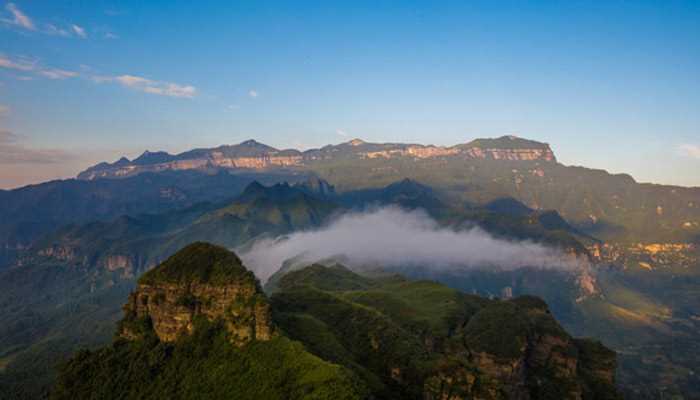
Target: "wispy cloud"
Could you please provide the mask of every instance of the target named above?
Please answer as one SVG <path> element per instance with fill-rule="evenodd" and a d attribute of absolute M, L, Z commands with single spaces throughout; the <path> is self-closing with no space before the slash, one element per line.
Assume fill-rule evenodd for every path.
<path fill-rule="evenodd" d="M 3 19 L 3 23 L 4 22 L 8 24 L 17 26 L 29 30 L 36 30 L 36 27 L 32 19 L 25 14 L 13 3 L 8 3 L 5 8 L 11 15 L 12 19 Z"/>
<path fill-rule="evenodd" d="M 72 26 L 71 24 L 71 28 L 76 35 L 82 38 L 87 38 L 87 34 L 84 28 L 81 27 L 77 25 L 73 24 Z"/>
<path fill-rule="evenodd" d="M 121 75 L 119 76 L 104 77 L 104 76 L 93 77 L 94 81 L 99 83 L 108 82 L 114 82 L 131 89 L 151 94 L 171 97 L 184 98 L 192 98 L 196 96 L 197 90 L 193 85 L 184 85 L 168 82 L 158 81 L 134 75 Z"/>
<path fill-rule="evenodd" d="M 235 104 L 231 104 L 227 106 L 227 109 L 233 111 L 240 109 L 240 106 Z"/>
<path fill-rule="evenodd" d="M 39 74 L 50 79 L 63 79 L 76 77 L 79 75 L 77 72 L 59 69 L 47 68 L 38 71 Z"/>
<path fill-rule="evenodd" d="M 680 154 L 684 156 L 689 157 L 700 159 L 700 145 L 688 144 L 681 144 L 678 149 Z"/>
<path fill-rule="evenodd" d="M 0 68 L 14 69 L 27 72 L 35 70 L 35 62 L 30 61 L 26 59 L 16 59 L 14 60 L 0 54 Z"/>
<path fill-rule="evenodd" d="M 343 137 L 347 137 L 348 136 L 347 132 L 343 131 L 345 130 L 338 129 L 337 131 L 336 129 L 336 134 Z"/>
<path fill-rule="evenodd" d="M 71 36 L 71 32 L 70 32 L 66 29 L 60 28 L 52 24 L 47 24 L 44 29 L 44 33 L 55 36 L 69 37 Z"/>
<path fill-rule="evenodd" d="M 107 32 L 104 34 L 104 38 L 107 39 L 119 39 L 119 36 L 111 32 Z"/>
<path fill-rule="evenodd" d="M 0 54 L 0 68 L 10 69 L 19 71 L 32 73 L 51 79 L 64 79 L 76 77 L 80 74 L 76 73 L 78 72 L 62 69 L 42 66 L 35 60 L 24 58 L 16 58 L 14 59 Z"/>
<path fill-rule="evenodd" d="M 259 95 L 259 93 L 255 90 L 250 90 L 248 93 L 249 97 L 253 98 L 257 98 Z"/>
<path fill-rule="evenodd" d="M 11 58 L 0 54 L 0 68 L 9 69 L 29 73 L 37 76 L 55 80 L 83 77 L 97 83 L 116 83 L 122 86 L 135 90 L 156 95 L 180 98 L 194 98 L 197 94 L 197 90 L 194 86 L 155 80 L 129 74 L 112 76 L 103 76 L 92 74 L 89 66 L 81 65 L 82 72 L 44 66 L 36 60 L 25 58 Z M 20 79 L 24 80 L 28 77 L 21 77 Z"/>
<path fill-rule="evenodd" d="M 71 159 L 76 158 L 74 154 L 61 150 L 55 149 L 35 148 L 24 145 L 21 141 L 21 137 L 7 130 L 0 130 L 0 165 L 19 164 L 50 164 L 61 163 Z"/>
<path fill-rule="evenodd" d="M 5 16 L 0 15 L 0 23 L 10 27 L 44 34 L 54 36 L 69 37 L 88 38 L 87 31 L 82 27 L 76 24 L 70 24 L 66 27 L 62 27 L 49 23 L 37 23 L 25 13 L 14 3 L 8 3 L 5 7 Z"/>

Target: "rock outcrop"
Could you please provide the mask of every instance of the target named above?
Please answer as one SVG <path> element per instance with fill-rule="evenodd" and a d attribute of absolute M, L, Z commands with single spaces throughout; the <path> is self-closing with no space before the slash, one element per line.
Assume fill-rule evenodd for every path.
<path fill-rule="evenodd" d="M 233 344 L 242 345 L 253 340 L 269 340 L 274 335 L 269 305 L 254 275 L 245 269 L 236 255 L 223 248 L 205 243 L 195 243 L 183 249 L 155 268 L 142 276 L 137 287 L 124 307 L 125 317 L 121 324 L 119 336 L 132 340 L 140 338 L 152 330 L 160 341 L 173 342 L 183 335 L 193 334 L 198 317 L 209 321 L 223 323 Z"/>

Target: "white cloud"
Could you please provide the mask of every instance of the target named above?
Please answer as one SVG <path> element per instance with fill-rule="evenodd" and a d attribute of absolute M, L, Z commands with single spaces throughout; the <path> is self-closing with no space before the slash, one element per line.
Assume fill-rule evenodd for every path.
<path fill-rule="evenodd" d="M 5 56 L 0 55 L 0 68 L 14 69 L 16 70 L 25 71 L 29 72 L 35 70 L 35 63 L 28 60 L 24 59 L 13 60 Z"/>
<path fill-rule="evenodd" d="M 347 132 L 343 131 L 345 130 L 338 129 L 337 131 L 336 129 L 336 132 L 339 136 L 346 137 L 348 136 Z"/>
<path fill-rule="evenodd" d="M 41 66 L 37 61 L 24 58 L 12 59 L 3 55 L 0 55 L 0 68 L 11 69 L 26 72 L 30 72 L 50 79 L 63 79 L 76 77 L 79 75 L 77 72 L 55 68 Z M 27 79 L 19 79 L 23 81 Z"/>
<path fill-rule="evenodd" d="M 455 270 L 478 269 L 512 270 L 528 267 L 574 271 L 586 266 L 587 260 L 571 257 L 559 249 L 547 247 L 528 241 L 508 241 L 496 238 L 478 228 L 459 230 L 443 227 L 422 211 L 409 212 L 398 208 L 388 207 L 367 212 L 344 214 L 321 229 L 293 233 L 283 238 L 259 240 L 246 250 L 239 253 L 246 266 L 252 269 L 261 280 L 265 281 L 282 266 L 286 260 L 296 259 L 298 264 L 306 265 L 336 256 L 345 259 L 344 264 L 349 267 L 368 265 L 390 267 L 417 267 L 435 270 Z"/>
<path fill-rule="evenodd" d="M 15 3 L 9 3 L 4 7 L 8 13 L 6 17 L 0 16 L 0 23 L 13 27 L 37 32 L 48 35 L 66 37 L 74 37 L 87 38 L 87 31 L 82 27 L 76 24 L 71 24 L 66 27 L 62 27 L 49 23 L 36 23 L 26 14 L 19 9 Z"/>
<path fill-rule="evenodd" d="M 152 80 L 142 77 L 131 75 L 121 75 L 113 77 L 93 77 L 94 81 L 99 83 L 112 81 L 129 88 L 151 94 L 181 98 L 191 98 L 195 96 L 197 92 L 196 87 L 189 85 L 182 85 L 174 83 L 157 81 Z"/>
<path fill-rule="evenodd" d="M 12 20 L 3 20 L 10 24 L 18 26 L 25 29 L 32 30 L 36 30 L 36 27 L 32 19 L 25 14 L 13 3 L 8 3 L 5 8 L 9 11 L 12 16 Z"/>
<path fill-rule="evenodd" d="M 678 149 L 681 155 L 688 157 L 696 158 L 700 159 L 700 145 L 686 144 L 681 144 Z"/>
<path fill-rule="evenodd" d="M 70 37 L 71 33 L 67 30 L 62 28 L 56 27 L 57 26 L 51 24 L 47 24 L 44 30 L 45 33 L 50 35 L 66 37 Z"/>
<path fill-rule="evenodd" d="M 71 27 L 71 28 L 76 35 L 82 38 L 86 38 L 87 36 L 86 31 L 81 27 L 77 25 L 73 24 Z"/>
<path fill-rule="evenodd" d="M 52 79 L 63 79 L 77 77 L 78 73 L 77 72 L 59 69 L 47 68 L 49 69 L 43 69 L 38 71 L 39 74 L 47 78 Z"/>
<path fill-rule="evenodd" d="M 102 83 L 113 82 L 132 89 L 151 94 L 180 98 L 193 98 L 197 93 L 197 89 L 191 85 L 183 85 L 170 82 L 158 81 L 138 76 L 125 74 L 126 75 L 112 76 L 88 75 L 90 67 L 82 66 L 83 71 L 82 76 L 79 72 L 50 67 L 43 66 L 35 60 L 24 58 L 17 58 L 13 59 L 0 54 L 0 68 L 10 69 L 29 73 L 46 78 L 56 80 L 60 80 L 70 78 L 83 77 L 97 83 Z M 22 76 L 17 78 L 21 80 L 30 80 L 31 77 Z"/>
<path fill-rule="evenodd" d="M 107 32 L 104 34 L 104 38 L 107 39 L 119 39 L 119 36 L 111 32 Z"/>
<path fill-rule="evenodd" d="M 248 93 L 248 95 L 252 98 L 256 98 L 260 95 L 259 94 L 256 90 L 250 90 Z"/>
<path fill-rule="evenodd" d="M 232 105 L 228 105 L 227 108 L 228 109 L 234 111 L 232 110 L 236 110 L 240 109 L 240 106 L 235 104 L 230 104 Z"/>

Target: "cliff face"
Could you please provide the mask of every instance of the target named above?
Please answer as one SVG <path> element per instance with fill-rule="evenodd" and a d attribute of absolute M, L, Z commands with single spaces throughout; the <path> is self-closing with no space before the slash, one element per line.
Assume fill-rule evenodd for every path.
<path fill-rule="evenodd" d="M 169 284 L 146 285 L 142 283 L 130 297 L 124 308 L 126 314 L 131 320 L 150 319 L 154 332 L 162 342 L 173 342 L 181 336 L 193 333 L 195 319 L 201 315 L 211 321 L 222 320 L 233 341 L 237 344 L 244 344 L 252 340 L 269 340 L 272 336 L 272 329 L 269 306 L 253 284 L 236 284 L 217 286 L 202 284 L 183 285 Z M 126 324 L 120 334 L 123 338 L 132 339 L 138 338 L 139 334 Z"/>
<path fill-rule="evenodd" d="M 449 147 L 394 143 L 368 143 L 358 139 L 337 145 L 331 145 L 302 152 L 294 149 L 281 150 L 250 140 L 234 146 L 222 146 L 218 148 L 195 150 L 177 155 L 170 155 L 166 153 L 147 153 L 132 161 L 124 158 L 112 164 L 102 163 L 88 169 L 78 175 L 80 179 L 90 180 L 100 178 L 116 178 L 132 176 L 145 172 L 157 172 L 174 170 L 241 169 L 262 170 L 276 168 L 303 168 L 315 163 L 346 158 L 367 159 L 383 159 L 406 158 L 417 160 L 443 157 L 470 159 L 519 161 L 537 161 L 552 162 L 556 161 L 553 153 L 547 144 L 507 136 L 496 139 L 479 139 L 469 143 Z"/>
<path fill-rule="evenodd" d="M 232 342 L 239 346 L 253 340 L 270 340 L 273 335 L 269 304 L 252 274 L 244 270 L 237 257 L 223 248 L 197 242 L 181 250 L 165 262 L 143 276 L 124 308 L 125 317 L 121 324 L 119 336 L 132 340 L 142 338 L 144 326 L 151 329 L 162 342 L 173 342 L 183 335 L 193 334 L 197 318 L 205 318 L 211 322 L 221 321 Z M 200 271 L 187 271 L 182 268 L 183 262 Z"/>

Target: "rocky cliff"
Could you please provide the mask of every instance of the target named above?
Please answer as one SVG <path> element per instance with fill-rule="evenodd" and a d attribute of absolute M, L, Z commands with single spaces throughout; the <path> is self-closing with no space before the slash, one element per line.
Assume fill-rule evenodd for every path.
<path fill-rule="evenodd" d="M 196 320 L 201 317 L 211 322 L 219 321 L 223 323 L 233 344 L 242 345 L 253 340 L 269 340 L 273 335 L 269 304 L 262 293 L 259 285 L 252 273 L 246 270 L 235 255 L 224 248 L 203 243 L 196 243 L 186 247 L 155 268 L 142 276 L 137 287 L 124 307 L 125 317 L 121 324 L 119 336 L 131 340 L 143 337 L 145 328 L 150 328 L 162 342 L 173 342 L 183 335 L 189 335 L 193 333 Z"/>
<path fill-rule="evenodd" d="M 123 158 L 113 164 L 101 163 L 78 174 L 79 179 L 90 180 L 101 178 L 119 178 L 131 176 L 146 172 L 159 172 L 173 170 L 195 170 L 228 169 L 261 170 L 279 168 L 304 168 L 316 163 L 350 158 L 365 159 L 388 159 L 403 158 L 416 160 L 440 158 L 451 158 L 520 161 L 534 161 L 555 162 L 556 159 L 548 144 L 523 139 L 512 136 L 507 136 L 495 139 L 478 139 L 468 143 L 448 147 L 428 145 L 393 143 L 370 143 L 357 139 L 337 145 L 331 145 L 302 152 L 294 149 L 281 150 L 250 140 L 231 146 L 227 145 L 211 149 L 198 149 L 175 155 L 162 152 L 147 152 L 132 161 Z"/>

